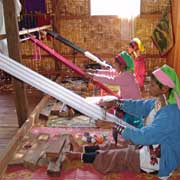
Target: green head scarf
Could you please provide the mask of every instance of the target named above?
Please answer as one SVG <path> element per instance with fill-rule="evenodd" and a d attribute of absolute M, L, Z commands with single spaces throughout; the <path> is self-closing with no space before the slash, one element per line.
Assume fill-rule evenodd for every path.
<path fill-rule="evenodd" d="M 134 71 L 134 64 L 132 58 L 126 51 L 122 51 L 119 55 L 122 57 L 125 62 L 127 67 L 126 66 L 126 71 Z"/>
<path fill-rule="evenodd" d="M 177 104 L 179 109 L 180 109 L 180 82 L 178 77 L 174 69 L 165 64 L 166 65 L 164 65 L 158 69 L 154 71 L 153 72 L 154 76 L 164 85 L 168 86 L 168 87 L 172 88 L 172 91 L 171 91 L 167 100 L 169 104 Z"/>

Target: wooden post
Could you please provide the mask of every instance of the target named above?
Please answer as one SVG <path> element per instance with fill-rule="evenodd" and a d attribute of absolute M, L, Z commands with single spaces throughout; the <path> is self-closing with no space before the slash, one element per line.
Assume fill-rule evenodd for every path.
<path fill-rule="evenodd" d="M 175 38 L 175 44 L 174 46 L 168 55 L 167 61 L 168 59 L 168 64 L 174 68 L 175 68 L 176 71 L 179 77 L 180 77 L 180 52 L 179 48 L 180 44 L 180 35 L 179 31 L 180 27 L 180 1 L 178 0 L 173 0 L 172 3 L 172 15 L 173 27 Z"/>
<path fill-rule="evenodd" d="M 59 27 L 57 27 L 57 17 L 58 19 L 57 15 L 61 13 L 58 13 L 59 9 L 59 7 L 58 9 L 59 5 L 58 0 L 52 0 L 52 8 L 55 13 L 53 13 L 52 26 L 53 28 L 52 29 L 56 32 L 58 32 Z M 62 76 L 62 63 L 60 62 L 54 61 L 55 65 L 55 70 L 56 72 L 60 72 Z M 60 43 L 56 41 L 54 37 L 53 42 L 53 46 L 55 50 L 59 51 L 59 47 L 62 47 L 60 46 L 62 45 L 58 46 L 60 45 L 57 43 Z"/>
<path fill-rule="evenodd" d="M 3 0 L 4 13 L 6 30 L 8 44 L 9 56 L 19 62 L 21 62 L 21 58 L 19 40 L 19 29 L 18 29 L 16 13 L 15 8 L 15 0 Z M 13 84 L 14 82 L 14 87 L 16 95 L 15 104 L 16 104 L 16 108 L 18 119 L 18 123 L 20 127 L 21 127 L 26 120 L 28 116 L 28 107 L 27 98 L 25 90 L 24 83 L 23 82 L 16 79 L 14 79 Z"/>

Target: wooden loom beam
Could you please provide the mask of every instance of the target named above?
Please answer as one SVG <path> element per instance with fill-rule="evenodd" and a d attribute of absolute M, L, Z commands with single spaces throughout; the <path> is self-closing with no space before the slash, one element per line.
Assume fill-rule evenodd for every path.
<path fill-rule="evenodd" d="M 19 35 L 23 35 L 28 34 L 35 32 L 42 31 L 47 29 L 51 29 L 53 27 L 50 25 L 47 25 L 43 26 L 35 28 L 22 30 L 19 32 Z"/>
<path fill-rule="evenodd" d="M 43 31 L 44 30 L 50 29 L 53 27 L 50 25 L 47 25 L 39 27 L 36 28 L 26 29 L 19 31 L 19 35 L 24 35 L 29 34 L 35 32 Z M 0 34 L 0 40 L 5 39 L 7 38 L 7 34 Z"/>
<path fill-rule="evenodd" d="M 85 75 L 85 72 L 80 68 L 74 64 L 69 60 L 68 60 L 53 49 L 52 49 L 42 42 L 37 39 L 33 37 L 30 37 L 30 40 L 43 49 L 58 60 L 60 61 L 67 66 L 73 70 L 80 75 L 83 76 Z M 119 96 L 115 93 L 113 91 L 103 84 L 95 80 L 93 80 L 93 83 L 100 87 L 100 88 L 104 90 L 108 93 L 114 96 L 118 97 Z"/>
<path fill-rule="evenodd" d="M 57 33 L 52 31 L 47 30 L 48 35 L 49 35 L 61 42 L 77 51 L 78 52 L 82 54 L 93 61 L 94 61 L 102 66 L 103 66 L 110 69 L 112 68 L 112 66 L 108 64 L 104 61 L 103 61 L 99 58 L 90 52 L 79 47 L 79 46 L 72 42 L 67 39 L 66 39 Z"/>
<path fill-rule="evenodd" d="M 6 39 L 7 38 L 6 34 L 0 34 L 0 40 Z"/>

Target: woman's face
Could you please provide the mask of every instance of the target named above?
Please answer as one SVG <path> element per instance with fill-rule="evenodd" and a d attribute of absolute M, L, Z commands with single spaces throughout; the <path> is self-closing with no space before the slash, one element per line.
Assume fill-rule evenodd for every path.
<path fill-rule="evenodd" d="M 160 95 L 164 94 L 164 93 L 163 89 L 159 87 L 159 85 L 155 79 L 151 79 L 150 86 L 150 94 L 155 97 L 159 96 Z"/>
<path fill-rule="evenodd" d="M 131 54 L 133 53 L 134 49 L 133 50 L 132 46 L 129 45 L 127 48 L 128 53 Z"/>
<path fill-rule="evenodd" d="M 120 63 L 115 60 L 114 61 L 114 65 L 113 65 L 115 69 L 117 72 L 121 72 L 125 70 L 126 66 L 125 65 Z"/>

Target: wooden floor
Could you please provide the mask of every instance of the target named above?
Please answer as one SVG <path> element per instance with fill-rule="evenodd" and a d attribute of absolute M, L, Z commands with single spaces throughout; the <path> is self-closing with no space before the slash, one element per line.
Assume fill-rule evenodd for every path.
<path fill-rule="evenodd" d="M 18 126 L 18 122 L 17 118 L 15 105 L 14 98 L 15 97 L 14 93 L 10 92 L 1 93 L 0 94 L 0 155 L 2 151 L 5 151 L 7 146 L 9 142 L 16 133 L 19 127 Z M 29 93 L 27 94 L 29 107 L 29 112 L 31 112 L 39 101 L 40 101 L 42 97 L 42 93 L 38 92 L 32 92 L 34 93 Z"/>

